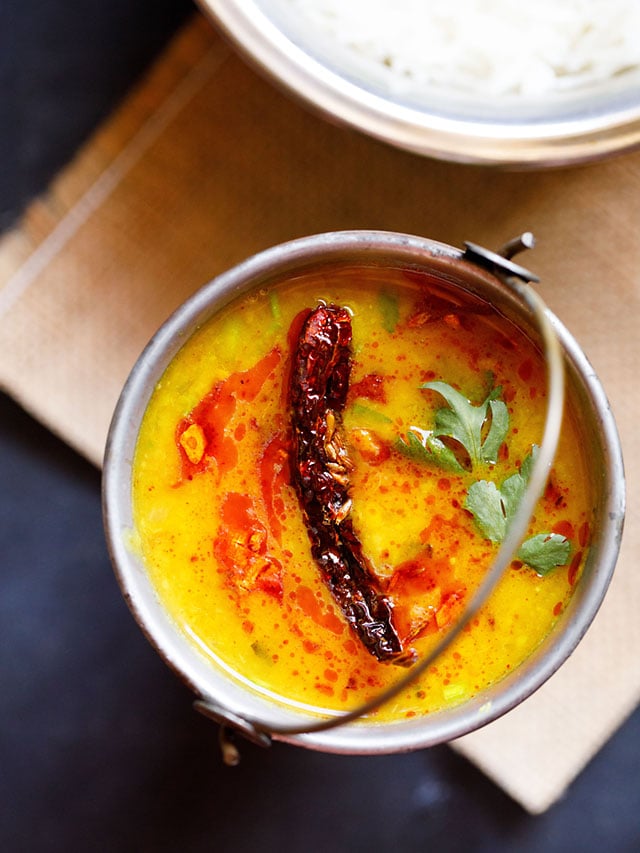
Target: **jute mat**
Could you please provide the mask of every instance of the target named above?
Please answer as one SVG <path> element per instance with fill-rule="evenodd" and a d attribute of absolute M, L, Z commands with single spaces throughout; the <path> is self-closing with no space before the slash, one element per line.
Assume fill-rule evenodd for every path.
<path fill-rule="evenodd" d="M 629 510 L 621 559 L 609 594 L 592 628 L 572 658 L 536 695 L 502 719 L 454 744 L 531 813 L 549 808 L 640 700 L 640 579 L 633 555 L 640 553 L 640 404 L 637 390 L 640 359 L 640 152 L 588 167 L 519 174 L 434 162 L 395 150 L 314 116 L 248 70 L 203 18 L 196 15 L 136 90 L 0 245 L 0 385 L 36 417 L 99 466 L 111 413 L 128 372 L 153 331 L 184 298 L 219 272 L 259 250 L 288 239 L 322 231 L 368 227 L 418 233 L 459 246 L 467 239 L 495 248 L 524 229 L 534 231 L 539 246 L 526 262 L 542 276 L 541 294 L 584 347 L 606 387 L 622 436 L 628 479 Z"/>

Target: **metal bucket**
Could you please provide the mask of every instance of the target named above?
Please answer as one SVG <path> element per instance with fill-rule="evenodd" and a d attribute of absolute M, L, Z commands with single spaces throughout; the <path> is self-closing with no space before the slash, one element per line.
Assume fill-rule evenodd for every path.
<path fill-rule="evenodd" d="M 604 597 L 614 569 L 620 545 L 625 507 L 624 474 L 619 440 L 612 413 L 598 378 L 576 341 L 548 308 L 532 308 L 527 281 L 536 278 L 509 260 L 514 248 L 497 255 L 468 243 L 465 251 L 419 237 L 387 232 L 357 231 L 322 234 L 286 243 L 256 255 L 223 274 L 197 292 L 172 315 L 150 341 L 129 376 L 117 406 L 108 437 L 103 476 L 103 509 L 106 534 L 113 565 L 124 595 L 138 623 L 162 657 L 197 695 L 198 710 L 264 745 L 273 737 L 318 750 L 345 753 L 376 754 L 426 747 L 462 736 L 501 716 L 539 688 L 572 653 L 592 621 Z M 278 280 L 321 268 L 330 274 L 332 267 L 347 263 L 418 270 L 442 276 L 492 304 L 550 354 L 540 332 L 541 313 L 555 340 L 567 390 L 580 415 L 587 441 L 586 454 L 592 468 L 595 495 L 593 540 L 582 575 L 564 612 L 539 649 L 510 675 L 460 706 L 395 723 L 358 720 L 359 712 L 324 720 L 268 699 L 207 659 L 174 623 L 159 600 L 141 559 L 129 546 L 134 525 L 132 510 L 132 466 L 140 425 L 153 390 L 172 359 L 192 333 L 234 298 Z M 505 555 L 498 576 L 511 555 Z"/>

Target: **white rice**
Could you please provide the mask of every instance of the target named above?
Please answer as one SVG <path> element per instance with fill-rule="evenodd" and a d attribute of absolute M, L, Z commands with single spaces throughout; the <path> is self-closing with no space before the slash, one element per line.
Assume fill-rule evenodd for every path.
<path fill-rule="evenodd" d="M 640 66 L 640 0 L 287 0 L 295 15 L 307 19 L 313 29 L 337 41 L 364 60 L 385 68 L 390 81 L 413 88 L 429 85 L 491 95 L 521 94 L 534 96 L 560 90 L 591 85 Z"/>

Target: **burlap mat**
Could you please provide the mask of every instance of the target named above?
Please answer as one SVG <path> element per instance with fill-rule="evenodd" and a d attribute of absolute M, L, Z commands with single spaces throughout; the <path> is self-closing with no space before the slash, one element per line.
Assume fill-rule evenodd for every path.
<path fill-rule="evenodd" d="M 533 230 L 540 244 L 526 262 L 542 275 L 542 295 L 586 349 L 609 394 L 622 436 L 628 477 L 629 509 L 623 551 L 610 593 L 591 630 L 573 657 L 534 697 L 499 721 L 455 744 L 530 812 L 544 811 L 559 795 L 640 700 L 640 578 L 633 556 L 640 552 L 640 442 L 637 374 L 640 361 L 640 152 L 598 165 L 546 173 L 516 174 L 433 162 L 394 150 L 310 114 L 250 72 L 198 15 L 128 100 L 0 246 L 0 384 L 38 418 L 96 464 L 100 464 L 109 419 L 125 377 L 150 335 L 180 301 L 216 274 L 258 250 L 287 239 L 326 230 L 367 227 L 406 231 L 461 245 L 465 238 L 495 248 L 522 230 Z"/>

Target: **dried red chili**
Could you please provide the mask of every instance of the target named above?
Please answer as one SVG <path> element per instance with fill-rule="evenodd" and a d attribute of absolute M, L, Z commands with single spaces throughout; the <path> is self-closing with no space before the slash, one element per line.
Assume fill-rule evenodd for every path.
<path fill-rule="evenodd" d="M 301 328 L 293 356 L 289 391 L 293 432 L 291 470 L 311 544 L 312 554 L 331 593 L 354 631 L 371 654 L 379 660 L 408 665 L 414 661 L 414 653 L 404 649 L 392 621 L 392 604 L 382 591 L 354 531 L 350 515 L 349 474 L 353 467 L 340 433 L 340 422 L 348 391 L 351 366 L 351 317 L 346 309 L 332 305 L 322 305 L 309 313 Z"/>

